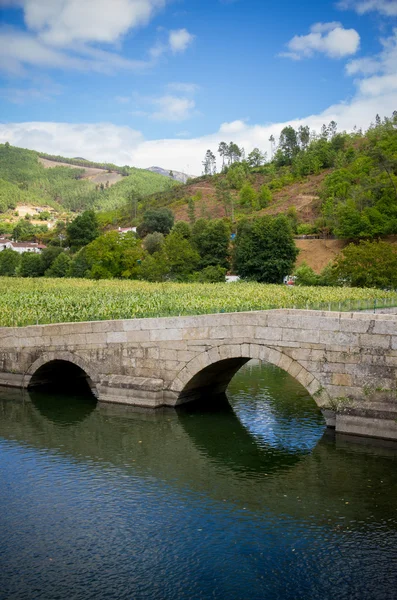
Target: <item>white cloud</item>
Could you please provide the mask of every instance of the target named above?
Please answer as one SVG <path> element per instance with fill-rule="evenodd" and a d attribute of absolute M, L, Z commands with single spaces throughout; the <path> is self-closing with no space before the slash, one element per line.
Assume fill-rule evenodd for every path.
<path fill-rule="evenodd" d="M 332 58 L 340 58 L 352 55 L 356 53 L 360 44 L 360 37 L 356 30 L 352 29 L 344 29 L 340 23 L 336 22 L 329 23 L 317 23 L 312 26 L 309 34 L 301 36 L 295 36 L 287 43 L 288 51 L 279 55 L 296 60 L 312 56 L 316 53 L 322 53 Z"/>
<path fill-rule="evenodd" d="M 23 75 L 27 73 L 25 67 L 52 68 L 58 68 L 70 70 L 93 71 L 111 75 L 118 69 L 142 70 L 150 66 L 149 62 L 125 59 L 118 54 L 84 46 L 80 47 L 74 52 L 48 46 L 31 34 L 9 29 L 5 30 L 0 30 L 0 69 L 15 75 Z"/>
<path fill-rule="evenodd" d="M 56 154 L 71 156 L 82 155 L 93 160 L 114 162 L 118 164 L 128 164 L 143 168 L 156 164 L 164 168 L 199 174 L 202 169 L 201 163 L 206 150 L 210 147 L 215 153 L 220 142 L 233 140 L 249 152 L 256 146 L 270 154 L 269 136 L 273 135 L 277 138 L 282 128 L 290 124 L 296 128 L 302 125 L 307 125 L 312 129 L 319 131 L 322 124 L 335 120 L 338 124 L 339 130 L 352 130 L 354 125 L 365 128 L 374 120 L 376 114 L 391 115 L 397 104 L 397 90 L 389 90 L 379 95 L 365 95 L 360 91 L 350 103 L 340 103 L 319 114 L 280 123 L 251 125 L 243 121 L 222 124 L 217 132 L 197 138 L 185 139 L 161 139 L 148 141 L 144 139 L 141 133 L 128 127 L 122 127 L 110 124 L 27 123 L 0 124 L 0 142 L 8 141 L 12 144 Z"/>
<path fill-rule="evenodd" d="M 171 95 L 166 95 L 151 101 L 158 108 L 150 115 L 154 120 L 169 121 L 183 121 L 190 118 L 195 107 L 195 101 L 190 98 L 179 97 Z"/>
<path fill-rule="evenodd" d="M 385 16 L 397 16 L 397 0 L 342 0 L 336 5 L 342 10 L 346 10 L 350 9 L 354 10 L 360 15 L 371 12 L 377 12 Z"/>
<path fill-rule="evenodd" d="M 356 83 L 361 94 L 368 96 L 380 97 L 381 95 L 397 89 L 397 28 L 393 30 L 393 35 L 388 38 L 381 40 L 383 50 L 377 55 L 373 57 L 367 57 L 349 62 L 346 66 L 346 70 L 349 75 L 357 75 Z"/>
<path fill-rule="evenodd" d="M 123 57 L 119 52 L 120 40 L 130 31 L 147 24 L 158 10 L 165 6 L 170 0 L 6 0 L 0 0 L 3 5 L 12 3 L 23 7 L 26 31 L 13 28 L 0 27 L 0 68 L 15 75 L 24 75 L 28 67 L 73 69 L 111 74 L 120 69 L 140 70 L 152 67 L 160 56 L 167 52 L 175 53 L 185 51 L 195 37 L 184 29 L 169 32 L 167 42 L 155 44 L 148 52 L 149 60 L 135 60 Z M 116 46 L 117 51 L 109 51 L 98 48 L 98 43 Z"/>
<path fill-rule="evenodd" d="M 193 41 L 195 36 L 190 33 L 185 29 L 180 29 L 178 30 L 174 30 L 169 33 L 169 44 L 172 51 L 174 53 L 184 52 Z"/>
<path fill-rule="evenodd" d="M 66 46 L 79 42 L 88 43 L 92 42 L 113 43 L 117 41 L 130 30 L 147 24 L 156 12 L 166 5 L 166 0 L 28 0 L 19 0 L 18 4 L 23 5 L 25 23 L 29 30 L 36 32 L 43 41 L 52 45 Z"/>

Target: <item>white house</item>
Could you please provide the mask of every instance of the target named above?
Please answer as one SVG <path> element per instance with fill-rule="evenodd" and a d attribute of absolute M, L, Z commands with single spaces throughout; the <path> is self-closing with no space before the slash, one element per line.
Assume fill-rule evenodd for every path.
<path fill-rule="evenodd" d="M 21 254 L 27 252 L 38 253 L 42 253 L 40 252 L 47 247 L 44 245 L 32 242 L 15 242 L 11 240 L 4 238 L 0 238 L 0 252 L 6 249 L 10 249 L 15 251 Z"/>
<path fill-rule="evenodd" d="M 119 233 L 123 235 L 129 232 L 131 232 L 136 233 L 137 229 L 136 227 L 132 227 L 124 228 L 119 227 L 118 230 Z"/>
<path fill-rule="evenodd" d="M 11 249 L 12 247 L 12 243 L 9 239 L 3 238 L 0 237 L 0 251 L 7 249 Z"/>

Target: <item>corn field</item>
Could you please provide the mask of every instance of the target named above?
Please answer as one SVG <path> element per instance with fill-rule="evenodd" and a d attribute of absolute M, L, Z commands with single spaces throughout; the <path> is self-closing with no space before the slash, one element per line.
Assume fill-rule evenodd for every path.
<path fill-rule="evenodd" d="M 368 310 L 397 306 L 397 293 L 373 289 L 348 288 L 294 287 L 241 282 L 235 283 L 203 284 L 154 283 L 134 281 L 98 281 L 75 279 L 56 279 L 0 278 L 0 326 L 4 327 L 67 322 L 72 322 L 202 314 L 288 308 L 341 311 Z"/>

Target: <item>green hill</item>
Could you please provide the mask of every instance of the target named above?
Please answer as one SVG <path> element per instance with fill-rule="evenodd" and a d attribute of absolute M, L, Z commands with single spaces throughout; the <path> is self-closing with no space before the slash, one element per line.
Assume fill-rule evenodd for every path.
<path fill-rule="evenodd" d="M 168 190 L 177 183 L 162 176 L 148 171 L 131 167 L 118 167 L 109 164 L 93 163 L 79 159 L 70 159 L 41 154 L 33 151 L 11 146 L 7 143 L 0 145 L 0 214 L 15 209 L 19 203 L 35 206 L 49 206 L 60 212 L 79 212 L 87 209 L 106 210 L 121 207 L 133 193 L 139 197 Z M 93 167 L 103 171 L 104 175 L 110 171 L 118 173 L 124 177 L 112 186 L 107 187 L 107 182 L 99 184 L 92 181 L 86 171 Z M 38 157 L 44 157 L 53 161 L 54 166 L 46 169 Z M 77 168 L 56 164 L 61 162 Z"/>
<path fill-rule="evenodd" d="M 204 175 L 176 188 L 156 193 L 146 197 L 138 212 L 138 221 L 145 209 L 167 207 L 172 210 L 177 220 L 194 220 L 200 218 L 228 218 L 235 222 L 242 218 L 252 218 L 267 214 L 285 214 L 290 218 L 295 234 L 317 234 L 352 240 L 397 235 L 397 110 L 392 117 L 381 120 L 378 116 L 366 132 L 359 130 L 352 133 L 337 132 L 337 124 L 333 122 L 322 128 L 321 133 L 315 134 L 305 127 L 296 130 L 289 126 L 281 131 L 277 150 L 270 162 L 255 165 L 255 152 L 243 160 L 244 152 L 240 149 L 241 158 L 225 165 L 222 173 Z M 125 210 L 120 210 L 118 217 L 123 223 L 131 217 Z"/>

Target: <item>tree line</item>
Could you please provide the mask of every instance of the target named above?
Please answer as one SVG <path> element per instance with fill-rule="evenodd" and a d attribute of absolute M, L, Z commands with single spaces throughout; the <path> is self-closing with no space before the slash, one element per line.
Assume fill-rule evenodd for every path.
<path fill-rule="evenodd" d="M 292 271 L 298 251 L 293 240 L 290 223 L 285 216 L 259 218 L 254 221 L 244 220 L 239 223 L 235 236 L 231 236 L 231 223 L 226 219 L 198 219 L 192 224 L 180 221 L 175 224 L 173 214 L 169 209 L 147 210 L 135 236 L 132 232 L 121 234 L 116 230 L 100 234 L 96 214 L 89 210 L 77 217 L 62 230 L 55 231 L 49 246 L 41 254 L 25 253 L 20 255 L 11 250 L 0 251 L 0 275 L 7 276 L 19 275 L 25 277 L 83 277 L 97 279 L 117 278 L 142 279 L 150 281 L 207 282 L 224 281 L 226 273 L 232 269 L 244 278 L 267 283 L 281 283 L 284 276 Z"/>

